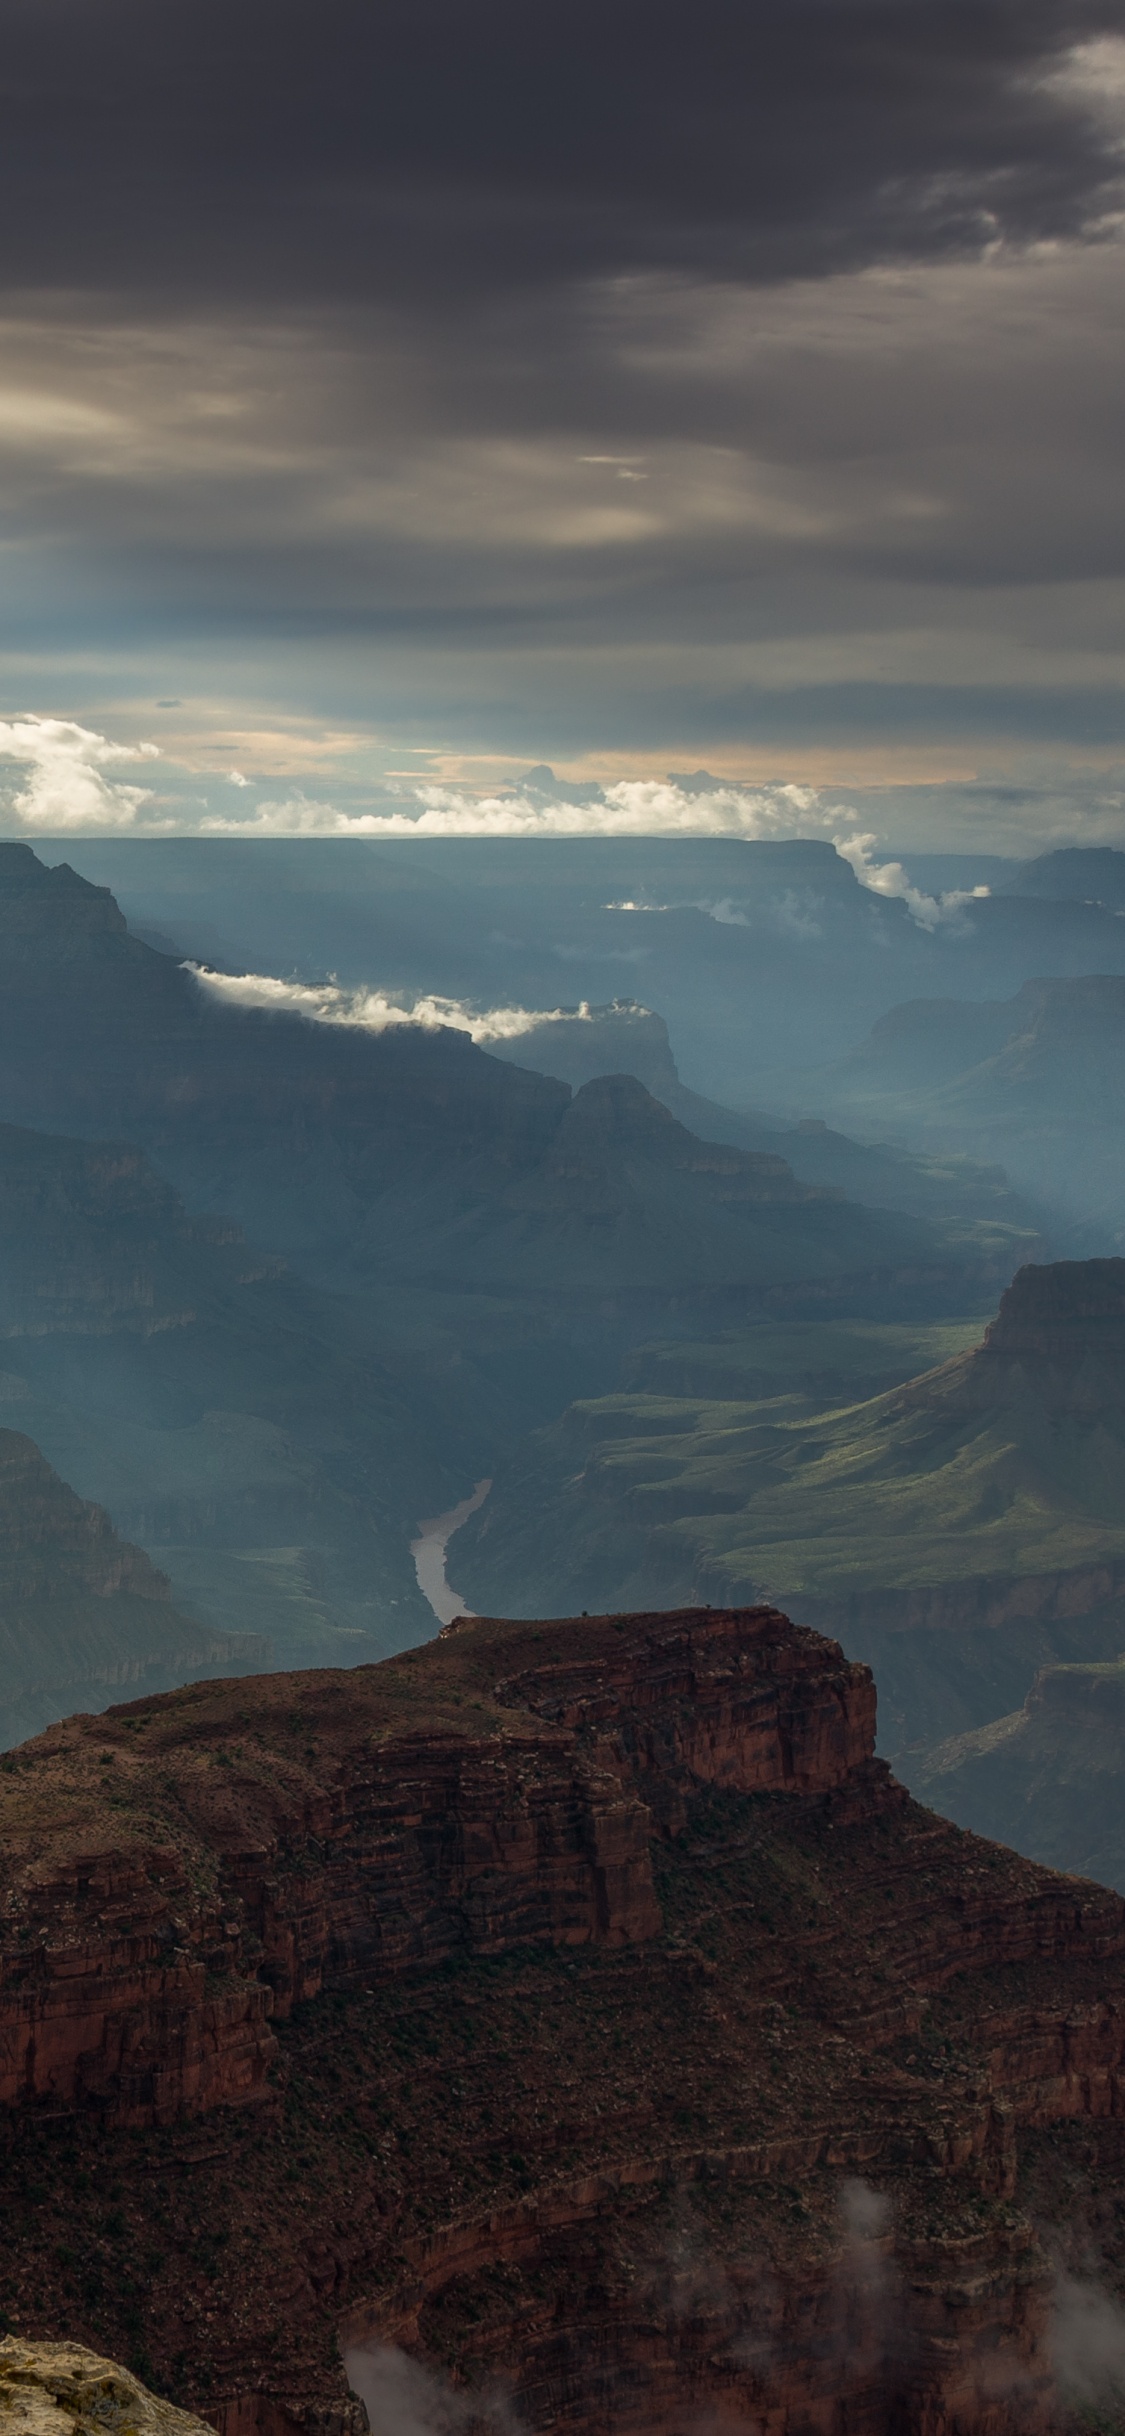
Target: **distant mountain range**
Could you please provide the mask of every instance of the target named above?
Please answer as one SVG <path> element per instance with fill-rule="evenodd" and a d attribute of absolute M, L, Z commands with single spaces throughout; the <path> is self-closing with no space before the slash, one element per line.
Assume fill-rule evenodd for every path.
<path fill-rule="evenodd" d="M 632 1074 L 696 1135 L 786 1160 L 797 1178 L 838 1191 L 865 1205 L 933 1219 L 973 1236 L 982 1251 L 1010 1246 L 1018 1259 L 1021 1239 L 1031 1254 L 1036 1234 L 1050 1219 L 1029 1197 L 1015 1193 L 1003 1169 L 956 1153 L 914 1153 L 895 1144 L 863 1142 L 833 1130 L 821 1119 L 788 1124 L 760 1111 L 730 1109 L 687 1089 L 681 1082 L 664 1018 L 634 1001 L 617 1001 L 545 1020 L 491 1046 L 490 1054 L 580 1086 L 594 1077 L 621 1072 Z"/>
<path fill-rule="evenodd" d="M 915 1217 L 857 1210 L 835 1192 L 799 1184 L 776 1150 L 712 1144 L 708 1154 L 636 1083 L 589 1082 L 574 1099 L 568 1085 L 489 1056 L 459 1031 L 401 1027 L 375 1034 L 216 1001 L 179 962 L 131 937 L 113 900 L 63 867 L 47 872 L 26 847 L 0 847 L 0 1117 L 98 1137 L 118 1134 L 143 1147 L 194 1209 L 232 1216 L 259 1242 L 296 1260 L 317 1282 L 390 1300 L 412 1292 L 520 1296 L 539 1315 L 602 1310 L 607 1294 L 655 1309 L 717 1294 L 752 1303 L 775 1285 L 827 1284 L 850 1299 L 904 1268 L 948 1297 L 950 1270 L 971 1268 L 981 1249 Z"/>
<path fill-rule="evenodd" d="M 1006 886 L 1005 893 L 1096 906 L 1117 914 L 1125 910 L 1125 853 L 1117 848 L 1060 848 L 1022 864 Z"/>
<path fill-rule="evenodd" d="M 947 903 L 879 893 L 825 840 L 590 838 L 520 840 L 81 840 L 50 849 L 116 892 L 133 928 L 158 933 L 182 953 L 228 969 L 417 992 L 439 991 L 481 1007 L 512 1005 L 533 1009 L 635 996 L 665 1016 L 681 1074 L 691 1089 L 728 1105 L 761 1106 L 763 1081 L 785 1073 L 781 1097 L 808 1115 L 829 1114 L 827 1106 L 801 1107 L 792 1078 L 849 1052 L 891 1006 L 915 998 L 1009 999 L 1028 978 L 1125 972 L 1125 925 L 1082 872 L 1046 888 L 1041 873 L 1024 888 L 1014 862 L 1002 891 L 974 899 L 949 875 L 931 884 L 955 891 Z"/>
<path fill-rule="evenodd" d="M 799 1620 L 839 1634 L 849 1653 L 873 1664 L 881 1694 L 881 1740 L 909 1770 L 909 1750 L 1012 1709 L 1039 1665 L 1054 1658 L 1116 1656 L 1125 1607 L 1125 1260 L 1023 1268 L 981 1342 L 864 1402 L 847 1397 L 846 1385 L 753 1377 L 753 1337 L 742 1339 L 743 1393 L 731 1347 L 725 1372 L 682 1377 L 653 1375 L 644 1390 L 579 1405 L 528 1442 L 454 1541 L 455 1579 L 473 1605 L 488 1612 L 547 1613 L 561 1595 L 594 1611 L 649 1600 L 774 1598 Z"/>
<path fill-rule="evenodd" d="M 414 1580 L 408 1545 L 421 1515 L 438 1512 L 575 1396 L 606 1391 L 639 1345 L 761 1319 L 845 1315 L 911 1323 L 982 1306 L 1030 1240 L 1001 1182 L 982 1184 L 986 1218 L 865 1206 L 795 1173 L 771 1134 L 701 1139 L 632 1074 L 595 1074 L 579 1088 L 486 1054 L 459 1031 L 400 1028 L 377 1034 L 219 1002 L 175 957 L 134 938 L 110 895 L 19 845 L 0 851 L 0 1405 L 82 1496 L 96 1498 L 171 1574 L 175 1598 L 219 1633 L 250 1626 L 284 1665 L 374 1656 L 416 1640 L 433 1621 Z M 676 1085 L 687 1113 L 723 1118 Z M 924 1203 L 924 1162 L 905 1163 Z"/>

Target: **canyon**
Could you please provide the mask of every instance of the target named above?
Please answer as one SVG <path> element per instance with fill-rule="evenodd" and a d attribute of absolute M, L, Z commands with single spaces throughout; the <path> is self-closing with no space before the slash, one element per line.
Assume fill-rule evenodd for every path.
<path fill-rule="evenodd" d="M 1125 1259 L 1023 1265 L 975 1341 L 872 1395 L 858 1381 L 758 1375 L 750 1336 L 678 1371 L 672 1347 L 632 1386 L 575 1405 L 498 1464 L 489 1501 L 460 1529 L 449 1550 L 455 1578 L 473 1607 L 533 1613 L 557 1599 L 578 1606 L 768 1597 L 872 1666 L 881 1687 L 881 1747 L 909 1781 L 922 1750 L 1015 1711 L 1042 1665 L 1113 1660 L 1125 1644 Z"/>
<path fill-rule="evenodd" d="M 1037 1867 L 922 1810 L 874 1756 L 874 1682 L 833 1643 L 764 1606 L 518 1622 L 458 1618 L 434 1643 L 373 1666 L 197 1684 L 53 1727 L 0 1763 L 0 2307 L 17 2334 L 89 2342 L 231 2436 L 343 2436 L 363 2423 L 353 2385 L 377 2395 L 390 2367 L 436 2378 L 447 2423 L 571 2430 L 672 2431 L 703 2417 L 764 2432 L 1037 2432 L 1068 2424 L 1048 2342 L 1051 2281 L 1058 2260 L 1118 2278 L 1125 2202 L 1125 1904 L 1109 1890 Z"/>

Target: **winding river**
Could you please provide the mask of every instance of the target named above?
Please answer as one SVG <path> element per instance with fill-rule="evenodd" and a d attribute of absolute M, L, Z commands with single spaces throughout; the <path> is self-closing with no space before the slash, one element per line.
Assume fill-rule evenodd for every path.
<path fill-rule="evenodd" d="M 482 1505 L 492 1485 L 488 1477 L 477 1483 L 471 1495 L 443 1514 L 420 1523 L 417 1537 L 410 1543 L 419 1587 L 441 1625 L 449 1624 L 457 1615 L 473 1613 L 449 1583 L 446 1571 L 446 1553 L 448 1542 L 468 1517 Z"/>

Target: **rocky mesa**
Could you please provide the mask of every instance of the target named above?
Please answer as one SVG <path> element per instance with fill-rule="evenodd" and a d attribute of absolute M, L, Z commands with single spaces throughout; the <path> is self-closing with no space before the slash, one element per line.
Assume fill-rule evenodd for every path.
<path fill-rule="evenodd" d="M 873 1681 L 829 1642 L 764 1607 L 515 1623 L 465 1619 L 428 1647 L 369 1668 L 196 1685 L 49 1730 L 0 1771 L 1 2306 L 19 2332 L 95 2344 L 231 2435 L 356 2427 L 339 2345 L 377 2420 L 387 2378 L 422 2378 L 434 2424 L 500 2424 L 511 2407 L 529 2429 L 670 2431 L 702 2416 L 763 2431 L 1040 2431 L 1063 2423 L 1048 2331 L 1051 2267 L 1042 2230 L 1112 2280 L 1125 2186 L 1125 1904 L 1103 1888 L 1054 1875 L 921 1810 L 874 1757 Z"/>

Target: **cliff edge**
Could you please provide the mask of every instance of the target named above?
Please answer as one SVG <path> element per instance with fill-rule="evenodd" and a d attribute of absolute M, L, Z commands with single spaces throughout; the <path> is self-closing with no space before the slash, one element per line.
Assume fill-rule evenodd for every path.
<path fill-rule="evenodd" d="M 392 2395 L 405 2374 L 425 2425 L 504 2425 L 509 2406 L 528 2430 L 663 2436 L 703 2417 L 764 2429 L 1040 2436 L 1063 2423 L 1049 2341 L 1050 2270 L 1037 2223 L 1092 2250 L 1091 2190 L 1107 2276 L 1125 2209 L 1125 1903 L 1099 1886 L 1054 1875 L 922 1811 L 873 1757 L 874 1685 L 830 1643 L 765 1607 L 518 1623 L 463 1619 L 432 1645 L 370 1669 L 204 1684 L 50 1729 L 0 1770 L 0 2304 L 23 2335 L 59 2329 L 115 2352 L 230 2436 L 340 2436 L 358 2423 L 339 2362 L 343 2342 L 357 2388 Z"/>

